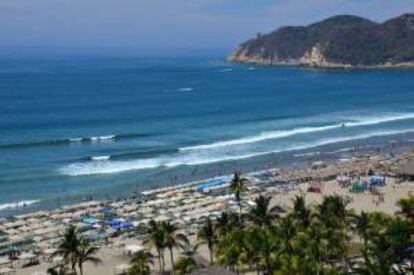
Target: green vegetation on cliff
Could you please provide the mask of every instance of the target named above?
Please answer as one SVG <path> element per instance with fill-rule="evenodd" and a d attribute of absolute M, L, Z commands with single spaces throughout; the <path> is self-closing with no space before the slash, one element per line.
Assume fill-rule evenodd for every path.
<path fill-rule="evenodd" d="M 349 65 L 354 66 L 365 66 L 398 65 L 410 63 L 414 64 L 414 14 L 405 14 L 380 24 L 360 17 L 345 15 L 337 16 L 303 27 L 283 27 L 271 33 L 264 35 L 259 35 L 255 38 L 241 44 L 229 57 L 231 61 L 252 63 L 275 64 L 289 64 L 321 66 Z"/>

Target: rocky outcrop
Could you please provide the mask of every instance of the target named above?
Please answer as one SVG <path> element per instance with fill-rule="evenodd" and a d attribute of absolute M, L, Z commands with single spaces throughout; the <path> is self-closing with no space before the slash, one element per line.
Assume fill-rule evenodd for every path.
<path fill-rule="evenodd" d="M 253 63 L 267 65 L 294 65 L 331 68 L 374 67 L 390 68 L 395 67 L 414 67 L 414 14 L 406 14 L 380 24 L 371 21 L 360 17 L 345 15 L 330 18 L 305 27 L 284 27 L 265 35 L 259 35 L 255 38 L 243 43 L 234 51 L 230 55 L 228 59 L 234 62 Z"/>

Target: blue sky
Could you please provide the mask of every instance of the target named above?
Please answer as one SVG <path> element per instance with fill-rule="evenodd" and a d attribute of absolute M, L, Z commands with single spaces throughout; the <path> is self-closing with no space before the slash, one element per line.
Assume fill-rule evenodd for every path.
<path fill-rule="evenodd" d="M 245 0 L 0 0 L 0 46 L 48 46 L 71 47 L 112 47 L 176 49 L 230 49 L 239 43 L 253 36 L 258 32 L 267 32 L 284 25 L 298 25 L 311 23 L 329 16 L 340 14 L 352 14 L 364 16 L 377 21 L 381 21 L 408 12 L 414 12 L 414 0 Z"/>

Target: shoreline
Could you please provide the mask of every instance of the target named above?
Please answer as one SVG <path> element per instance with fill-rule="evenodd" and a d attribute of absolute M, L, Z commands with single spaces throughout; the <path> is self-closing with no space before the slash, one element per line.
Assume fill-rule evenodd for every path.
<path fill-rule="evenodd" d="M 402 140 L 397 139 L 398 143 L 394 149 L 389 146 L 392 139 L 388 137 L 387 142 L 354 144 L 349 147 L 333 145 L 323 146 L 302 150 L 282 153 L 281 156 L 270 154 L 261 161 L 251 163 L 245 160 L 238 161 L 231 163 L 222 171 L 211 171 L 192 179 L 183 175 L 181 180 L 174 183 L 168 182 L 168 180 L 161 181 L 159 184 L 153 184 L 149 186 L 139 186 L 133 183 L 126 183 L 122 186 L 118 186 L 119 190 L 110 197 L 108 197 L 108 190 L 104 190 L 98 193 L 84 193 L 65 197 L 61 196 L 51 198 L 39 199 L 24 199 L 17 201 L 4 203 L 5 207 L 0 210 L 0 219 L 20 215 L 24 215 L 39 211 L 53 211 L 80 204 L 93 200 L 99 201 L 103 203 L 111 201 L 127 200 L 141 192 L 157 188 L 164 188 L 206 181 L 222 176 L 230 176 L 235 170 L 239 170 L 245 174 L 251 173 L 262 170 L 277 168 L 283 170 L 296 170 L 305 168 L 315 161 L 323 161 L 328 164 L 344 161 L 359 157 L 366 154 L 371 155 L 383 152 L 394 151 L 391 153 L 399 153 L 414 149 L 414 145 L 410 139 Z M 18 208 L 14 207 L 18 204 Z"/>
<path fill-rule="evenodd" d="M 290 67 L 310 69 L 314 69 L 338 71 L 347 71 L 380 70 L 414 70 L 414 62 L 391 64 L 367 65 L 356 65 L 326 62 L 322 63 L 307 62 L 295 61 L 275 61 L 263 59 L 249 58 L 234 58 L 230 56 L 227 60 L 232 63 L 239 64 L 248 65 L 252 65 L 268 67 Z"/>
<path fill-rule="evenodd" d="M 101 267 L 87 266 L 91 270 L 102 270 L 101 275 L 112 274 L 117 265 L 125 263 L 126 259 L 123 252 L 131 243 L 142 246 L 142 237 L 150 220 L 161 221 L 170 221 L 189 237 L 194 237 L 205 217 L 217 218 L 223 211 L 238 212 L 238 205 L 228 190 L 231 175 L 157 188 L 142 191 L 138 197 L 108 201 L 90 201 L 64 207 L 50 211 L 39 211 L 0 220 L 0 231 L 5 232 L 7 242 L 0 245 L 0 254 L 10 247 L 16 247 L 31 254 L 33 248 L 46 260 L 55 249 L 68 225 L 73 225 L 80 229 L 92 240 L 102 247 L 102 253 L 106 253 L 108 261 Z M 244 174 L 249 180 L 247 190 L 242 199 L 243 211 L 247 211 L 258 195 L 270 196 L 272 204 L 287 209 L 291 208 L 292 199 L 297 195 L 306 194 L 307 204 L 312 205 L 321 201 L 325 195 L 338 195 L 348 198 L 350 202 L 350 208 L 357 212 L 362 211 L 383 211 L 389 214 L 393 213 L 397 208 L 395 204 L 397 200 L 414 193 L 414 183 L 398 180 L 398 168 L 409 162 L 414 163 L 414 149 L 403 149 L 395 155 L 383 153 L 360 153 L 358 157 L 330 162 L 316 161 L 302 167 L 278 168 L 270 168 Z M 386 184 L 377 188 L 378 193 L 367 192 L 350 192 L 350 186 L 342 186 L 340 182 L 347 176 L 350 184 L 355 180 L 362 181 L 370 178 L 366 174 L 370 168 L 375 174 L 385 178 Z M 28 268 L 18 267 L 18 274 L 31 274 L 35 271 L 45 270 L 49 263 L 42 260 L 40 264 Z M 317 185 L 320 191 L 309 191 Z M 202 257 L 207 258 L 207 253 L 202 251 Z"/>

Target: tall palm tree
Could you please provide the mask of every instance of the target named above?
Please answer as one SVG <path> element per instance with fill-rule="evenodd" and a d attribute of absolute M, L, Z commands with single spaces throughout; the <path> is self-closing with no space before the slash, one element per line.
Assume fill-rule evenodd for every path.
<path fill-rule="evenodd" d="M 151 273 L 150 265 L 154 265 L 153 260 L 152 261 L 153 256 L 150 252 L 143 250 L 134 254 L 131 260 L 132 265 L 128 273 L 130 275 L 150 275 Z"/>
<path fill-rule="evenodd" d="M 287 215 L 280 219 L 275 229 L 275 233 L 281 240 L 281 245 L 280 249 L 282 253 L 285 253 L 289 255 L 292 255 L 294 251 L 294 242 L 297 232 L 298 229 L 295 224 L 292 216 L 291 215 Z"/>
<path fill-rule="evenodd" d="M 78 232 L 74 226 L 69 226 L 66 230 L 62 240 L 58 246 L 57 250 L 52 254 L 52 257 L 58 256 L 62 256 L 64 261 L 70 265 L 71 269 L 74 274 L 77 274 L 76 267 L 77 263 L 77 255 L 78 251 L 81 241 L 78 235 Z"/>
<path fill-rule="evenodd" d="M 279 217 L 279 214 L 283 211 L 281 207 L 277 206 L 270 207 L 270 203 L 271 197 L 266 197 L 261 195 L 255 199 L 255 205 L 251 207 L 249 213 L 248 211 L 247 217 L 255 224 L 261 226 L 270 226 L 272 222 L 273 222 L 275 218 Z"/>
<path fill-rule="evenodd" d="M 79 270 L 81 275 L 83 275 L 83 264 L 86 262 L 91 262 L 95 264 L 101 263 L 101 261 L 98 257 L 94 256 L 97 252 L 98 252 L 99 248 L 91 245 L 89 240 L 84 238 L 82 238 L 79 243 L 79 244 L 76 255 Z"/>
<path fill-rule="evenodd" d="M 258 273 L 263 270 L 269 274 L 273 273 L 274 266 L 274 262 L 272 258 L 272 254 L 277 251 L 280 246 L 280 241 L 273 233 L 270 228 L 256 225 L 252 225 L 245 233 L 243 246 L 244 248 L 244 254 L 243 252 L 244 259 L 243 261 L 248 264 L 251 268 L 254 267 Z"/>
<path fill-rule="evenodd" d="M 223 265 L 231 270 L 235 270 L 238 274 L 242 264 L 243 266 L 244 252 L 245 248 L 244 247 L 245 231 L 239 229 L 235 229 L 222 237 L 219 242 L 217 248 L 216 254 L 217 260 L 219 264 Z"/>
<path fill-rule="evenodd" d="M 301 231 L 302 230 L 306 230 L 311 223 L 312 216 L 311 209 L 310 209 L 306 206 L 305 197 L 303 196 L 296 196 L 293 201 L 293 209 L 292 214 L 298 225 Z"/>
<path fill-rule="evenodd" d="M 238 203 L 239 207 L 239 220 L 241 223 L 242 203 L 242 195 L 247 191 L 247 187 L 246 186 L 248 182 L 247 178 L 243 177 L 240 172 L 235 172 L 231 181 L 230 186 L 230 191 L 234 194 L 236 202 Z"/>
<path fill-rule="evenodd" d="M 348 201 L 337 195 L 325 196 L 323 200 L 317 207 L 316 217 L 323 228 L 324 238 L 328 243 L 327 250 L 327 256 L 326 260 L 333 266 L 336 261 L 342 260 L 346 253 L 347 246 L 346 244 L 349 239 L 347 228 L 352 224 L 349 220 L 350 216 L 350 212 L 346 208 Z"/>
<path fill-rule="evenodd" d="M 217 230 L 220 236 L 224 235 L 229 232 L 235 229 L 237 225 L 238 219 L 237 215 L 236 215 L 233 213 L 224 211 L 221 214 L 217 219 L 216 227 L 217 225 Z"/>
<path fill-rule="evenodd" d="M 149 232 L 148 237 L 144 240 L 144 244 L 148 245 L 151 247 L 155 247 L 157 252 L 158 259 L 159 265 L 161 272 L 164 272 L 164 251 L 166 247 L 166 240 L 164 227 L 162 223 L 151 220 L 149 223 Z"/>
<path fill-rule="evenodd" d="M 179 246 L 178 241 L 180 237 L 181 234 L 177 234 L 177 227 L 169 221 L 167 222 L 163 222 L 162 225 L 165 236 L 165 246 L 169 249 L 170 255 L 171 265 L 173 268 L 174 264 L 174 259 L 173 250 L 174 248 Z"/>
<path fill-rule="evenodd" d="M 214 223 L 210 218 L 206 218 L 203 225 L 198 232 L 198 236 L 197 237 L 200 242 L 198 243 L 201 244 L 207 244 L 209 250 L 210 256 L 210 265 L 214 264 L 214 249 L 217 242 L 217 227 Z"/>

